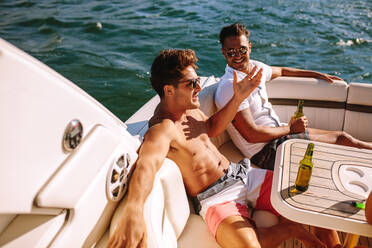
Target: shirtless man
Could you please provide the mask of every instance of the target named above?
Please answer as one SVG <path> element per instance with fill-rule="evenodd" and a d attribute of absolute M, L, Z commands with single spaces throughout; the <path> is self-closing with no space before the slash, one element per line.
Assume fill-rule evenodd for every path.
<path fill-rule="evenodd" d="M 270 210 L 275 212 L 267 201 L 258 199 L 262 194 L 270 194 L 270 190 L 259 190 L 265 183 L 267 175 L 266 170 L 251 168 L 247 159 L 240 164 L 231 164 L 217 149 L 210 140 L 208 136 L 215 136 L 222 132 L 235 115 L 240 102 L 250 94 L 256 87 L 262 75 L 260 71 L 252 78 L 254 70 L 245 78 L 239 82 L 234 81 L 234 96 L 224 108 L 208 119 L 199 108 L 198 94 L 201 90 L 198 77 L 195 70 L 197 58 L 192 50 L 163 50 L 154 61 L 151 70 L 151 84 L 160 96 L 161 100 L 150 123 L 150 127 L 139 150 L 139 154 L 134 172 L 130 181 L 126 205 L 121 218 L 113 235 L 108 242 L 108 247 L 147 247 L 146 226 L 143 213 L 144 202 L 151 191 L 155 175 L 166 157 L 173 160 L 178 166 L 182 174 L 186 190 L 189 196 L 197 198 L 210 231 L 222 247 L 275 247 L 288 238 L 294 237 L 302 241 L 311 247 L 326 247 L 323 243 L 313 235 L 308 232 L 299 224 L 286 220 L 281 219 L 278 225 L 268 228 L 254 228 L 254 224 L 251 220 L 246 205 L 246 197 L 252 200 L 253 206 Z M 231 195 L 226 195 L 227 199 L 215 199 L 219 197 L 210 196 L 208 189 L 215 190 L 221 180 L 231 185 Z M 216 218 L 220 211 L 225 216 L 221 219 Z M 228 202 L 231 197 L 240 198 L 235 201 Z M 237 196 L 241 192 L 248 195 Z M 271 182 L 265 185 L 270 189 Z M 259 191 L 260 196 L 254 195 Z"/>

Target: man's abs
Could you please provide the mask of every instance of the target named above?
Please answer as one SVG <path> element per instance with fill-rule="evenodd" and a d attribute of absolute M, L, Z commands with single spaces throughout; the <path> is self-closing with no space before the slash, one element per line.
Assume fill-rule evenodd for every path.
<path fill-rule="evenodd" d="M 196 142 L 196 140 L 188 142 L 176 148 L 170 150 L 167 157 L 173 160 L 178 166 L 182 174 L 186 189 L 189 195 L 193 196 L 197 194 L 221 177 L 225 172 L 229 165 L 229 161 L 224 157 L 210 141 L 208 137 L 208 141 L 205 143 L 201 141 Z"/>

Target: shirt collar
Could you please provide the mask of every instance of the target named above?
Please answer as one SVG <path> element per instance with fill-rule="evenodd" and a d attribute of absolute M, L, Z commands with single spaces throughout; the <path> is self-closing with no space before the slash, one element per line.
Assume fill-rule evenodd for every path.
<path fill-rule="evenodd" d="M 228 65 L 226 65 L 226 67 L 225 72 L 232 75 L 233 77 L 233 71 L 235 70 L 237 72 L 238 80 L 240 80 L 247 76 L 247 74 L 241 71 L 233 69 L 233 68 Z"/>
<path fill-rule="evenodd" d="M 241 71 L 236 70 L 231 67 L 228 65 L 226 65 L 225 73 L 229 75 L 230 73 L 231 75 L 232 80 L 233 78 L 233 71 L 235 70 L 237 72 L 238 80 L 242 80 L 243 78 L 247 76 L 247 74 Z M 260 89 L 262 89 L 261 83 L 262 85 L 262 78 L 260 84 L 255 90 Z"/>
<path fill-rule="evenodd" d="M 244 72 L 236 70 L 228 65 L 226 65 L 226 67 L 225 72 L 230 74 L 234 74 L 234 71 L 236 71 L 238 75 L 239 79 L 241 77 L 244 77 L 248 75 L 244 73 Z"/>

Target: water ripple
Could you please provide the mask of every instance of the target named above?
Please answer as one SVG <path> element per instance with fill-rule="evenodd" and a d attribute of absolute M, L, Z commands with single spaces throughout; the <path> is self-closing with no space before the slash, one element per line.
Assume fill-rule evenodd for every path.
<path fill-rule="evenodd" d="M 251 57 L 272 65 L 298 67 L 336 74 L 349 82 L 354 81 L 372 83 L 372 31 L 371 27 L 372 5 L 371 0 L 327 0 L 299 1 L 269 0 L 264 2 L 249 0 L 193 0 L 175 1 L 165 0 L 155 1 L 151 0 L 101 1 L 97 0 L 85 1 L 52 1 L 48 0 L 30 1 L 0 1 L 0 36 L 39 59 L 77 84 L 100 101 L 123 120 L 127 118 L 150 97 L 155 94 L 151 89 L 148 72 L 153 59 L 159 51 L 165 48 L 193 48 L 199 57 L 199 74 L 222 76 L 226 64 L 221 54 L 218 36 L 222 26 L 238 21 L 245 23 L 251 32 L 252 52 Z"/>

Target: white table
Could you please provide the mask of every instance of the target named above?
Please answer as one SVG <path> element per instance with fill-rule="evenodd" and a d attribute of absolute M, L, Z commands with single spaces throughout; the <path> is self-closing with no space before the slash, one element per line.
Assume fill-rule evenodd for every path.
<path fill-rule="evenodd" d="M 363 236 L 372 237 L 372 226 L 366 222 L 364 210 L 353 207 L 351 201 L 362 201 L 366 199 L 372 188 L 372 151 L 324 143 L 314 142 L 314 147 L 313 162 L 314 166 L 308 190 L 302 193 L 295 194 L 290 192 L 296 179 L 299 163 L 305 153 L 307 145 L 310 141 L 297 139 L 285 141 L 278 149 L 275 164 L 271 198 L 272 205 L 281 215 L 293 221 L 297 222 Z M 357 236 L 348 236 L 348 241 L 352 247 L 351 243 L 357 242 Z"/>

